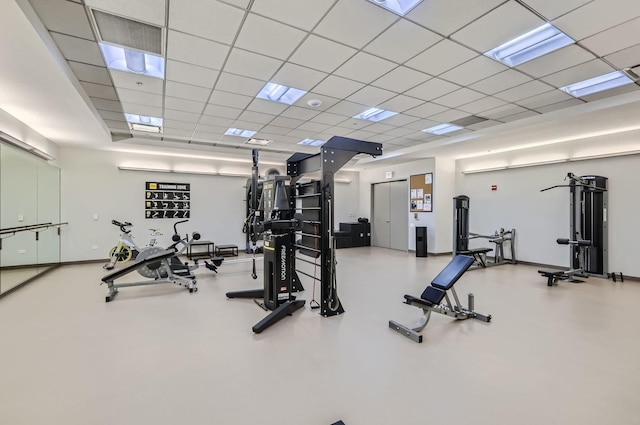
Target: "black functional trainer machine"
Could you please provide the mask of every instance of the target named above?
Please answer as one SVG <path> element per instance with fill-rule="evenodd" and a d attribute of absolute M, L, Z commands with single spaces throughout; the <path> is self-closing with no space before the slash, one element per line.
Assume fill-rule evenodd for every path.
<path fill-rule="evenodd" d="M 570 219 L 569 238 L 560 238 L 555 241 L 559 244 L 570 246 L 570 270 L 545 269 L 537 271 L 543 276 L 547 278 L 547 285 L 551 286 L 561 280 L 577 283 L 583 281 L 575 277 L 585 278 L 590 276 L 606 278 L 611 277 L 616 281 L 616 273 L 608 273 L 608 228 L 607 215 L 608 201 L 607 178 L 593 175 L 577 176 L 570 172 L 565 179 L 569 179 L 569 184 L 557 185 L 543 189 L 540 192 L 562 187 L 568 187 L 570 196 Z M 619 277 L 623 280 L 622 274 L 618 273 Z"/>
<path fill-rule="evenodd" d="M 389 328 L 419 343 L 423 341 L 420 333 L 426 326 L 430 318 L 431 311 L 453 317 L 458 320 L 465 320 L 471 318 L 485 322 L 491 322 L 491 315 L 484 315 L 474 311 L 474 294 L 468 294 L 468 307 L 464 308 L 461 304 L 453 286 L 470 267 L 474 262 L 474 258 L 469 256 L 457 255 L 434 279 L 425 289 L 419 298 L 409 295 L 405 295 L 405 304 L 423 309 L 423 316 L 411 327 L 404 326 L 394 321 L 389 321 Z M 453 298 L 453 302 L 450 297 L 449 292 Z"/>
<path fill-rule="evenodd" d="M 336 265 L 333 221 L 334 213 L 333 197 L 334 191 L 334 174 L 357 154 L 363 153 L 375 156 L 382 155 L 382 144 L 340 137 L 333 137 L 322 146 L 319 154 L 296 153 L 287 160 L 287 176 L 270 176 L 263 180 L 261 202 L 249 222 L 250 240 L 255 243 L 261 235 L 264 241 L 264 289 L 226 293 L 228 298 L 261 298 L 263 308 L 273 311 L 252 328 L 255 333 L 259 333 L 305 305 L 305 300 L 297 300 L 292 293 L 303 289 L 298 277 L 298 272 L 320 282 L 321 292 L 319 305 L 321 316 L 326 317 L 341 314 L 344 310 L 337 293 Z M 320 268 L 320 278 L 296 269 L 296 259 Z M 304 175 L 320 170 L 321 180 L 304 183 L 299 181 Z M 254 166 L 251 185 L 256 188 L 258 181 L 257 162 L 258 150 L 253 150 Z M 320 259 L 319 264 L 296 256 L 296 252 Z M 257 195 L 257 189 L 251 192 Z"/>
<path fill-rule="evenodd" d="M 517 264 L 515 250 L 515 239 L 516 233 L 515 229 L 505 231 L 503 228 L 491 235 L 482 235 L 469 232 L 469 196 L 461 195 L 453 198 L 453 256 L 460 255 L 467 255 L 474 258 L 474 268 L 482 268 L 505 264 Z M 487 239 L 495 245 L 495 252 L 493 261 L 488 261 L 486 255 L 494 249 L 485 247 L 472 249 L 469 248 L 469 239 L 480 238 Z M 510 257 L 506 257 L 504 251 L 504 243 L 508 243 L 510 251 Z"/>

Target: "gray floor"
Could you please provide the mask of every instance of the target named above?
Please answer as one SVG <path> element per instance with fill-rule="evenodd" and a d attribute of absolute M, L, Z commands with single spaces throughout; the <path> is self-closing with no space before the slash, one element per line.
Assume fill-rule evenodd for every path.
<path fill-rule="evenodd" d="M 372 248 L 338 250 L 340 295 L 347 312 L 342 316 L 324 319 L 307 308 L 257 336 L 250 328 L 266 314 L 250 300 L 226 300 L 225 291 L 261 286 L 249 277 L 249 264 L 223 265 L 215 277 L 206 269 L 199 270 L 198 294 L 168 285 L 123 289 L 113 303 L 103 303 L 107 288 L 98 285 L 103 271 L 99 265 L 67 266 L 57 270 L 0 301 L 1 350 L 0 424 L 206 424 L 327 425 L 341 418 L 349 425 L 457 423 L 488 424 L 640 424 L 640 342 L 637 325 L 640 284 L 633 282 L 618 283 L 592 278 L 580 285 L 564 283 L 550 289 L 532 266 L 507 266 L 468 272 L 456 286 L 461 295 L 473 290 L 478 311 L 494 315 L 490 324 L 473 321 L 458 322 L 435 314 L 424 332 L 425 342 L 419 345 L 386 328 L 389 318 L 408 324 L 418 317 L 419 310 L 402 304 L 403 293 L 418 294 L 449 260 L 445 257 L 416 258 L 408 253 Z M 306 280 L 304 298 L 310 301 L 312 285 Z"/>

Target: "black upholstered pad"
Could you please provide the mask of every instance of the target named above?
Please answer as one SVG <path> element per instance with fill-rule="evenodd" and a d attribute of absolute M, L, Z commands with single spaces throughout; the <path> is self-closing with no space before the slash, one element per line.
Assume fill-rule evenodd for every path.
<path fill-rule="evenodd" d="M 468 255 L 481 254 L 485 254 L 494 250 L 491 248 L 477 248 L 475 249 L 471 249 L 462 251 L 458 251 L 459 254 Z"/>
<path fill-rule="evenodd" d="M 444 291 L 433 286 L 428 286 L 421 295 L 422 299 L 436 305 L 440 304 L 445 295 L 445 291 Z"/>
<path fill-rule="evenodd" d="M 542 269 L 537 272 L 546 277 L 551 276 L 560 276 L 565 274 L 566 270 L 548 269 Z"/>
<path fill-rule="evenodd" d="M 438 289 L 447 290 L 451 288 L 456 282 L 468 269 L 475 261 L 472 257 L 462 255 L 458 255 L 432 280 L 432 286 Z"/>
<path fill-rule="evenodd" d="M 164 259 L 172 257 L 176 254 L 174 250 L 166 250 L 158 253 L 158 254 L 150 256 L 139 262 L 134 262 L 120 269 L 114 271 L 104 276 L 102 279 L 103 282 L 111 282 L 116 279 L 129 273 L 145 264 L 147 264 Z"/>
<path fill-rule="evenodd" d="M 407 304 L 416 304 L 428 307 L 432 307 L 433 303 L 430 302 L 410 295 L 404 295 Z"/>

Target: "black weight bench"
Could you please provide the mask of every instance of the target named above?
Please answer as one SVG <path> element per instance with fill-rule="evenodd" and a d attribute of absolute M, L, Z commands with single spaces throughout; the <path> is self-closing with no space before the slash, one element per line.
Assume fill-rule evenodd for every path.
<path fill-rule="evenodd" d="M 457 254 L 462 255 L 470 256 L 474 259 L 476 267 L 481 268 L 487 268 L 486 259 L 486 254 L 494 250 L 491 248 L 475 248 L 477 249 L 472 249 L 460 251 L 457 251 Z"/>
<path fill-rule="evenodd" d="M 393 321 L 389 321 L 389 328 L 419 343 L 422 343 L 422 335 L 418 333 L 423 330 L 429 321 L 431 312 L 434 312 L 453 317 L 458 320 L 463 320 L 471 318 L 489 323 L 492 315 L 484 315 L 474 311 L 474 294 L 468 294 L 468 307 L 464 308 L 461 304 L 453 286 L 475 261 L 473 257 L 461 255 L 457 255 L 433 280 L 425 289 L 419 298 L 409 295 L 404 295 L 405 304 L 415 306 L 423 310 L 423 316 L 410 328 Z"/>
<path fill-rule="evenodd" d="M 165 283 L 171 283 L 186 287 L 191 292 L 197 291 L 196 280 L 189 276 L 179 276 L 172 271 L 170 265 L 170 260 L 176 256 L 176 251 L 172 249 L 161 251 L 146 258 L 129 264 L 125 267 L 116 270 L 102 277 L 102 282 L 108 285 L 109 292 L 104 301 L 109 302 L 117 295 L 119 288 L 137 286 L 151 285 Z M 153 280 L 116 284 L 115 285 L 114 281 L 134 271 L 145 267 L 157 275 Z"/>
<path fill-rule="evenodd" d="M 225 256 L 238 256 L 238 246 L 236 245 L 229 244 L 227 245 L 216 245 L 215 248 L 215 255 L 224 257 Z"/>
<path fill-rule="evenodd" d="M 538 271 L 543 277 L 547 277 L 547 286 L 552 286 L 560 280 L 566 280 L 568 277 L 565 270 L 549 269 L 543 269 Z"/>

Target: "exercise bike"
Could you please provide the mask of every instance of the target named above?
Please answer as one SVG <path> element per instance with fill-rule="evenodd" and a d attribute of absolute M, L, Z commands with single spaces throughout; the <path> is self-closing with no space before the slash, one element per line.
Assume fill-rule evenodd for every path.
<path fill-rule="evenodd" d="M 116 220 L 112 220 L 112 224 L 118 226 L 121 231 L 120 239 L 117 245 L 111 249 L 109 254 L 110 262 L 104 265 L 103 268 L 109 270 L 113 269 L 116 263 L 123 263 L 136 258 L 141 250 L 135 243 L 131 234 L 132 223 L 128 222 L 121 223 Z M 156 243 L 156 236 L 162 236 L 158 229 L 150 229 L 152 238 L 147 246 L 148 247 L 153 247 Z"/>

